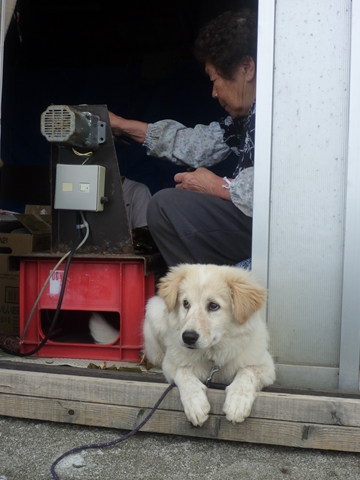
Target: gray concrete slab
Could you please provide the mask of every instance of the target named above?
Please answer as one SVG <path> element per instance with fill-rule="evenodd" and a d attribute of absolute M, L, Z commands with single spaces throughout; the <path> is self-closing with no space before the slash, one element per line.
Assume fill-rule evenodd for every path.
<path fill-rule="evenodd" d="M 61 480 L 146 480 L 203 480 L 336 480 L 360 480 L 360 455 L 352 453 L 306 450 L 290 448 L 249 444 L 146 433 L 139 432 L 128 440 L 111 447 L 83 451 L 65 458 L 55 469 Z M 63 453 L 75 447 L 89 443 L 107 442 L 118 438 L 128 432 L 116 430 L 20 419 L 0 416 L 0 480 L 51 480 L 50 466 Z"/>

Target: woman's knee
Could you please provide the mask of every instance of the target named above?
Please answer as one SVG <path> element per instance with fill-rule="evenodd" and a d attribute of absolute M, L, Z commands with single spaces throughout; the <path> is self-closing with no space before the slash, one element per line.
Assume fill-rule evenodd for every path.
<path fill-rule="evenodd" d="M 157 192 L 151 199 L 148 205 L 147 212 L 147 222 L 150 229 L 154 225 L 158 224 L 163 217 L 163 212 L 165 207 L 167 206 L 171 199 L 172 193 L 171 191 L 176 189 L 165 189 Z"/>

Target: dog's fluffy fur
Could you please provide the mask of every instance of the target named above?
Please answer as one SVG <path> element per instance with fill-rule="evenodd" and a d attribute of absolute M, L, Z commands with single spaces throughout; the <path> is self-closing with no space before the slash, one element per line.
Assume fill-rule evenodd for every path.
<path fill-rule="evenodd" d="M 272 384 L 275 378 L 274 363 L 268 351 L 268 335 L 266 327 L 258 312 L 265 302 L 266 291 L 255 282 L 251 273 L 239 268 L 225 266 L 184 264 L 172 268 L 168 274 L 160 280 L 158 295 L 150 299 L 147 305 L 144 328 L 145 351 L 148 360 L 156 366 L 160 366 L 168 382 L 174 381 L 179 390 L 186 416 L 193 425 L 201 425 L 207 420 L 210 410 L 210 405 L 206 395 L 206 381 L 214 364 L 221 365 L 220 370 L 215 375 L 212 381 L 228 384 L 223 409 L 227 419 L 234 423 L 244 421 L 250 414 L 257 392 L 265 386 Z"/>
<path fill-rule="evenodd" d="M 182 403 L 187 417 L 192 424 L 201 426 L 207 419 L 210 411 L 210 405 L 206 394 L 207 388 L 204 383 L 207 379 L 213 366 L 220 365 L 220 369 L 214 376 L 212 381 L 227 384 L 225 401 L 223 409 L 227 419 L 234 423 L 243 422 L 250 414 L 257 392 L 265 386 L 272 384 L 275 378 L 274 363 L 268 351 L 268 335 L 266 327 L 258 312 L 266 300 L 266 291 L 256 283 L 251 274 L 243 269 L 227 266 L 184 264 L 170 269 L 169 273 L 159 281 L 158 295 L 150 299 L 147 304 L 143 330 L 146 356 L 149 362 L 161 368 L 168 382 L 175 382 L 179 390 Z M 90 324 L 90 330 L 96 341 L 110 340 L 116 336 L 116 332 L 107 331 L 107 323 L 94 316 Z"/>

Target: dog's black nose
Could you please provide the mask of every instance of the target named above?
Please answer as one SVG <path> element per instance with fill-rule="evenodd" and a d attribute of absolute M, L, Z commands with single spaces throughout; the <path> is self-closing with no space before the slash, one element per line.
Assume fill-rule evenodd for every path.
<path fill-rule="evenodd" d="M 195 331 L 185 331 L 182 336 L 182 338 L 185 344 L 189 346 L 193 346 L 195 344 L 199 337 L 199 334 Z"/>

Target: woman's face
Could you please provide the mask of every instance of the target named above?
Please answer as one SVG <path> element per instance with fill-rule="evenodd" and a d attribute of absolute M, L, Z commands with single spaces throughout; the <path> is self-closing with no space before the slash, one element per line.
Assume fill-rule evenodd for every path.
<path fill-rule="evenodd" d="M 206 63 L 205 70 L 213 83 L 212 96 L 217 99 L 222 107 L 233 117 L 238 117 L 247 116 L 251 106 L 255 98 L 255 84 L 256 80 L 255 69 L 255 64 L 251 58 L 247 60 L 244 60 L 238 68 L 233 78 L 229 79 L 222 77 L 210 63 Z"/>

